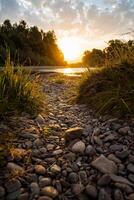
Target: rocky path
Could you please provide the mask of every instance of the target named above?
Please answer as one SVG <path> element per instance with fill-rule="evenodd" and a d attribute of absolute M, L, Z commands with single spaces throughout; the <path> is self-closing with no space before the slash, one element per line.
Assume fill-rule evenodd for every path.
<path fill-rule="evenodd" d="M 5 122 L 0 122 L 0 135 L 4 134 L 8 136 L 3 141 L 3 143 L 11 137 L 12 141 L 9 148 L 10 153 L 6 158 L 6 163 L 4 163 L 0 173 L 0 199 L 3 200 L 50 200 L 54 199 L 59 200 L 87 200 L 91 199 L 106 200 L 134 200 L 134 135 L 134 119 L 127 121 L 102 117 L 98 118 L 94 117 L 93 113 L 84 105 L 80 105 L 69 103 L 71 98 L 75 95 L 77 78 L 68 78 L 60 84 L 52 76 L 43 79 L 44 91 L 47 95 L 48 107 L 47 112 L 42 113 L 34 121 L 27 115 L 24 112 L 21 117 L 12 116 Z"/>

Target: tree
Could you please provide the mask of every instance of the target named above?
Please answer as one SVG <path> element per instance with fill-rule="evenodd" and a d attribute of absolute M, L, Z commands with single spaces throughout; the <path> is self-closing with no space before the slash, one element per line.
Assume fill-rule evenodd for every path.
<path fill-rule="evenodd" d="M 10 20 L 5 20 L 3 24 L 0 27 L 0 64 L 3 65 L 5 60 L 6 54 L 6 49 L 9 48 L 10 50 L 11 57 L 11 61 L 15 63 L 19 62 L 19 64 L 28 65 L 64 65 L 65 63 L 63 54 L 59 48 L 57 44 L 57 40 L 54 31 L 52 31 L 44 32 L 43 30 L 39 30 L 38 27 L 34 26 L 32 27 L 28 27 L 27 23 L 23 20 L 18 24 L 17 23 L 11 24 Z"/>
<path fill-rule="evenodd" d="M 105 56 L 103 51 L 98 49 L 94 49 L 91 51 L 85 51 L 83 57 L 83 63 L 91 67 L 102 67 L 104 64 Z"/>

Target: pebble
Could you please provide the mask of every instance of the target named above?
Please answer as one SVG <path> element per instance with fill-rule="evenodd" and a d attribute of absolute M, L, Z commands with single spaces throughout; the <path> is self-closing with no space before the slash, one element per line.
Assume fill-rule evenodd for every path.
<path fill-rule="evenodd" d="M 85 154 L 89 156 L 93 156 L 95 152 L 93 147 L 90 145 L 89 145 L 86 147 Z"/>
<path fill-rule="evenodd" d="M 71 140 L 80 139 L 81 139 L 83 133 L 83 129 L 80 127 L 73 127 L 75 128 L 71 128 L 65 131 L 64 136 L 65 142 L 68 143 L 73 141 Z"/>
<path fill-rule="evenodd" d="M 3 197 L 5 194 L 5 190 L 1 185 L 0 187 L 0 197 Z"/>
<path fill-rule="evenodd" d="M 88 184 L 86 187 L 86 193 L 91 197 L 95 199 L 96 198 L 97 198 L 98 193 L 96 187 L 92 185 Z"/>
<path fill-rule="evenodd" d="M 97 183 L 99 186 L 106 186 L 107 185 L 111 182 L 111 178 L 109 174 L 105 174 L 100 178 L 99 179 Z"/>
<path fill-rule="evenodd" d="M 79 141 L 77 142 L 73 145 L 71 149 L 73 151 L 71 152 L 83 154 L 85 150 L 86 146 L 85 148 L 85 143 L 83 141 Z"/>
<path fill-rule="evenodd" d="M 19 199 L 20 195 L 20 190 L 18 190 L 10 193 L 6 196 L 6 200 L 14 200 Z"/>
<path fill-rule="evenodd" d="M 60 173 L 61 172 L 61 168 L 56 164 L 54 164 L 50 169 L 51 172 L 56 173 Z"/>
<path fill-rule="evenodd" d="M 52 182 L 51 178 L 47 177 L 44 177 L 40 179 L 39 182 L 39 186 L 43 188 L 43 187 L 48 186 L 49 186 L 53 183 Z"/>
<path fill-rule="evenodd" d="M 29 200 L 29 196 L 28 192 L 26 192 L 22 194 L 21 193 L 18 199 L 19 200 Z"/>
<path fill-rule="evenodd" d="M 83 192 L 84 188 L 85 187 L 81 184 L 72 184 L 72 190 L 73 194 L 77 196 L 78 195 Z"/>
<path fill-rule="evenodd" d="M 130 163 L 127 165 L 127 170 L 132 173 L 134 173 L 134 164 Z"/>
<path fill-rule="evenodd" d="M 38 200 L 54 200 L 50 197 L 46 196 L 41 196 L 41 198 L 40 196 Z"/>
<path fill-rule="evenodd" d="M 99 171 L 103 173 L 108 174 L 108 173 L 111 174 L 117 173 L 117 168 L 116 164 L 112 161 L 108 159 L 103 155 L 101 155 L 101 156 L 94 160 L 91 164 L 94 168 L 98 169 Z"/>
<path fill-rule="evenodd" d="M 23 173 L 24 171 L 24 169 L 20 166 L 12 162 L 9 162 L 7 165 L 7 169 L 10 171 L 14 172 L 19 171 L 17 172 Z"/>
<path fill-rule="evenodd" d="M 47 186 L 47 187 L 42 188 L 41 193 L 42 195 L 46 195 L 46 196 L 54 198 L 58 196 L 58 192 L 55 188 L 51 186 Z"/>
<path fill-rule="evenodd" d="M 68 179 L 70 183 L 77 183 L 79 178 L 78 177 L 77 173 L 73 172 L 72 172 L 68 175 Z"/>
<path fill-rule="evenodd" d="M 114 191 L 114 199 L 117 200 L 124 200 L 123 193 L 122 194 L 121 190 L 117 189 Z"/>
<path fill-rule="evenodd" d="M 40 192 L 40 189 L 37 183 L 36 182 L 32 182 L 30 186 L 31 190 L 31 195 L 34 196 L 38 196 Z"/>
<path fill-rule="evenodd" d="M 109 194 L 104 190 L 106 189 L 101 188 L 103 189 L 100 189 L 99 193 L 98 200 L 112 200 L 112 199 L 110 195 L 111 194 Z"/>
<path fill-rule="evenodd" d="M 45 175 L 46 171 L 45 167 L 44 167 L 41 165 L 35 165 L 35 173 L 41 175 Z"/>
<path fill-rule="evenodd" d="M 116 151 L 115 154 L 118 158 L 122 160 L 122 159 L 126 159 L 129 155 L 129 152 L 126 150 L 122 150 L 124 151 Z"/>
<path fill-rule="evenodd" d="M 14 193 L 12 192 L 16 191 L 21 188 L 21 184 L 20 181 L 14 178 L 12 179 L 11 179 L 7 182 L 6 182 L 5 186 L 8 193 Z"/>
<path fill-rule="evenodd" d="M 118 131 L 121 135 L 125 135 L 128 134 L 129 130 L 130 132 L 130 127 L 128 126 L 124 127 L 121 127 Z"/>
<path fill-rule="evenodd" d="M 121 163 L 121 160 L 117 158 L 114 154 L 110 154 L 110 156 L 109 154 L 107 158 L 110 160 L 111 160 L 116 163 L 119 164 Z"/>
<path fill-rule="evenodd" d="M 115 187 L 119 188 L 122 192 L 127 192 L 125 193 L 129 194 L 133 192 L 132 186 L 131 188 L 129 185 L 121 183 L 115 183 Z"/>
<path fill-rule="evenodd" d="M 133 193 L 128 196 L 128 200 L 134 200 L 134 193 Z"/>

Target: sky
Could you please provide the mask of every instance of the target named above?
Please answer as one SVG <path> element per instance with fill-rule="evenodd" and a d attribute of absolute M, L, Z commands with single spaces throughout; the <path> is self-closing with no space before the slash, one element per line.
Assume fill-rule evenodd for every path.
<path fill-rule="evenodd" d="M 84 50 L 89 50 L 93 48 L 104 48 L 107 44 L 108 40 L 118 38 L 125 39 L 129 36 L 122 35 L 122 34 L 132 30 L 134 26 L 134 0 L 0 0 L 0 24 L 6 19 L 10 19 L 12 23 L 13 22 L 18 22 L 23 19 L 27 22 L 29 26 L 35 25 L 44 30 L 45 31 L 54 30 L 56 34 L 58 44 L 70 61 L 78 60 L 82 54 Z"/>

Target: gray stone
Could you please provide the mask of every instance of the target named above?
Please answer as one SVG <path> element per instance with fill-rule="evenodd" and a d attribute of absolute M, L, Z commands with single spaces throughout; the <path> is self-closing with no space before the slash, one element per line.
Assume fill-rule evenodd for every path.
<path fill-rule="evenodd" d="M 134 173 L 134 164 L 130 163 L 127 165 L 127 170 L 132 173 Z"/>
<path fill-rule="evenodd" d="M 38 147 L 43 146 L 43 141 L 42 143 L 41 138 L 40 140 L 39 138 L 35 140 L 33 144 L 34 145 Z"/>
<path fill-rule="evenodd" d="M 123 145 L 119 144 L 115 144 L 110 146 L 110 150 L 114 152 L 117 151 L 121 151 L 123 149 Z"/>
<path fill-rule="evenodd" d="M 126 150 L 122 150 L 124 151 L 116 151 L 115 154 L 116 156 L 122 160 L 122 159 L 126 159 L 129 155 L 129 152 Z"/>
<path fill-rule="evenodd" d="M 112 200 L 112 199 L 110 195 L 111 194 L 109 194 L 104 190 L 106 189 L 101 188 L 103 189 L 100 189 L 99 193 L 98 200 Z"/>
<path fill-rule="evenodd" d="M 109 135 L 104 138 L 104 142 L 109 142 L 115 140 L 116 138 L 114 134 L 111 134 Z"/>
<path fill-rule="evenodd" d="M 92 185 L 88 184 L 86 187 L 86 193 L 91 197 L 95 199 L 96 198 L 97 198 L 98 193 L 96 187 Z"/>
<path fill-rule="evenodd" d="M 121 183 L 115 183 L 115 186 L 121 190 L 123 192 L 127 192 L 125 193 L 129 194 L 133 192 L 132 186 L 131 188 L 129 185 Z"/>
<path fill-rule="evenodd" d="M 111 182 L 111 178 L 109 174 L 105 174 L 100 178 L 99 179 L 97 183 L 99 186 L 106 186 L 107 185 Z"/>
<path fill-rule="evenodd" d="M 19 199 L 20 195 L 20 189 L 18 190 L 10 193 L 6 196 L 6 200 L 12 200 Z"/>
<path fill-rule="evenodd" d="M 40 196 L 38 200 L 54 200 L 50 197 L 46 196 L 41 196 L 41 198 Z"/>
<path fill-rule="evenodd" d="M 40 189 L 37 183 L 36 182 L 32 182 L 30 186 L 31 190 L 32 196 L 38 196 L 40 192 Z"/>
<path fill-rule="evenodd" d="M 110 156 L 109 154 L 107 158 L 110 160 L 111 160 L 116 163 L 119 164 L 121 163 L 121 160 L 117 158 L 114 154 L 110 154 Z"/>
<path fill-rule="evenodd" d="M 85 187 L 81 184 L 72 184 L 72 190 L 73 194 L 77 195 L 76 196 L 83 192 L 84 188 Z"/>
<path fill-rule="evenodd" d="M 16 191 L 21 188 L 21 184 L 20 181 L 14 178 L 5 183 L 5 186 L 8 193 L 14 193 L 12 192 Z"/>
<path fill-rule="evenodd" d="M 63 150 L 62 149 L 58 149 L 58 150 L 53 151 L 53 154 L 54 156 L 59 155 L 63 153 Z"/>
<path fill-rule="evenodd" d="M 76 154 L 72 152 L 70 152 L 64 155 L 65 160 L 66 159 L 70 161 L 70 162 L 74 162 L 76 158 Z"/>
<path fill-rule="evenodd" d="M 7 165 L 7 169 L 10 171 L 14 172 L 18 172 L 23 173 L 24 171 L 24 169 L 20 166 L 12 162 L 9 162 Z"/>
<path fill-rule="evenodd" d="M 72 151 L 72 152 L 76 153 L 80 153 L 83 154 L 85 150 L 86 146 L 85 148 L 85 143 L 83 141 L 79 141 L 77 142 L 73 145 L 71 149 Z"/>
<path fill-rule="evenodd" d="M 58 192 L 55 188 L 51 186 L 49 186 L 42 188 L 41 193 L 43 195 L 44 195 L 54 198 L 58 196 Z"/>
<path fill-rule="evenodd" d="M 128 200 L 134 200 L 134 193 L 133 193 L 129 195 Z"/>
<path fill-rule="evenodd" d="M 70 183 L 77 183 L 79 178 L 78 177 L 77 173 L 73 172 L 72 172 L 68 175 L 68 179 Z"/>
<path fill-rule="evenodd" d="M 26 192 L 22 194 L 21 193 L 18 199 L 19 200 L 29 200 L 29 196 L 28 192 Z"/>
<path fill-rule="evenodd" d="M 127 179 L 121 176 L 118 176 L 114 174 L 111 174 L 110 176 L 112 181 L 114 182 L 121 183 L 132 186 L 133 188 L 134 186 L 134 184 L 132 183 Z"/>
<path fill-rule="evenodd" d="M 129 180 L 134 183 L 134 174 L 129 174 L 128 177 Z"/>
<path fill-rule="evenodd" d="M 44 167 L 41 165 L 35 165 L 35 170 L 36 174 L 43 175 L 47 172 L 46 171 L 45 167 Z"/>
<path fill-rule="evenodd" d="M 99 157 L 91 163 L 92 166 L 97 169 L 101 172 L 107 174 L 113 174 L 117 173 L 117 168 L 116 164 L 112 161 L 106 158 L 106 157 L 102 155 Z"/>
<path fill-rule="evenodd" d="M 83 132 L 83 128 L 79 127 L 74 127 L 76 128 L 71 128 L 65 131 L 64 138 L 66 143 L 67 143 L 71 141 L 72 143 L 72 140 L 77 139 L 81 139 Z"/>
<path fill-rule="evenodd" d="M 79 174 L 80 182 L 84 185 L 86 185 L 88 180 L 86 171 L 80 171 Z"/>
<path fill-rule="evenodd" d="M 45 177 L 44 179 L 44 177 L 40 179 L 39 182 L 39 186 L 43 188 L 43 187 L 48 186 L 49 186 L 53 183 L 52 182 L 51 178 L 47 177 L 49 178 Z"/>
<path fill-rule="evenodd" d="M 36 134 L 28 133 L 23 133 L 25 134 L 20 134 L 19 136 L 25 139 L 36 139 L 40 137 Z"/>
<path fill-rule="evenodd" d="M 123 127 L 118 130 L 118 132 L 122 135 L 127 135 L 130 130 L 130 127 L 128 126 L 124 127 Z"/>
<path fill-rule="evenodd" d="M 47 144 L 46 148 L 47 148 L 48 151 L 52 151 L 54 149 L 55 145 L 53 144 Z"/>
<path fill-rule="evenodd" d="M 90 145 L 89 145 L 86 147 L 85 154 L 90 156 L 94 155 L 95 152 L 93 147 Z"/>
<path fill-rule="evenodd" d="M 5 190 L 1 185 L 0 187 L 0 197 L 3 197 L 5 194 Z"/>
<path fill-rule="evenodd" d="M 0 197 L 4 197 L 5 193 L 5 189 L 1 186 L 0 187 Z"/>
<path fill-rule="evenodd" d="M 124 200 L 123 193 L 122 194 L 121 190 L 117 189 L 114 191 L 114 199 L 117 200 Z"/>

